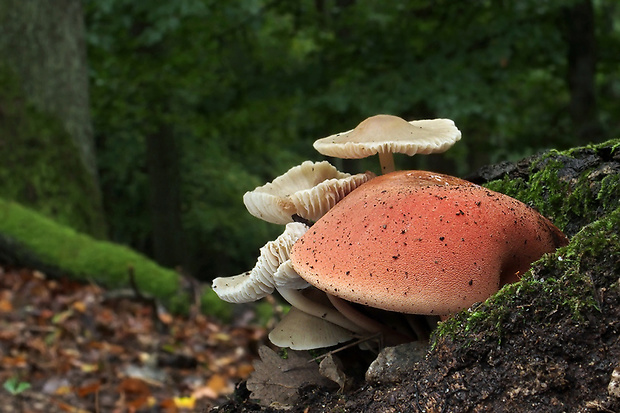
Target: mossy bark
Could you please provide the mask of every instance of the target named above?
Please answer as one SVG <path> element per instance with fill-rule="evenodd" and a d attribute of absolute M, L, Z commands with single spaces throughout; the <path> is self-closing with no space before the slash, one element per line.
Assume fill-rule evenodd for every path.
<path fill-rule="evenodd" d="M 105 237 L 106 230 L 97 176 L 89 105 L 88 72 L 85 53 L 83 17 L 80 2 L 71 0 L 48 2 L 27 2 L 16 0 L 0 0 L 0 52 L 3 56 L 0 72 L 0 196 L 18 201 L 79 230 L 98 237 Z"/>
<path fill-rule="evenodd" d="M 113 290 L 129 286 L 131 273 L 140 292 L 160 299 L 176 311 L 185 311 L 191 302 L 188 291 L 182 291 L 180 275 L 174 271 L 161 267 L 146 257 L 124 246 L 98 240 L 58 223 L 12 201 L 6 201 L 0 198 L 0 264 L 13 264 L 37 269 L 53 276 L 68 276 L 74 279 L 97 283 Z M 230 305 L 221 301 L 209 287 L 201 296 L 202 309 L 207 313 L 225 317 L 229 314 Z"/>

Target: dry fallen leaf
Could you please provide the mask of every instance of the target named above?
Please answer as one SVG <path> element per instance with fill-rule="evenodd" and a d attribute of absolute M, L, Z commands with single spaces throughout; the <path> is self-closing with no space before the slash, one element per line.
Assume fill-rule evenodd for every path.
<path fill-rule="evenodd" d="M 70 405 L 70 404 L 55 400 L 54 402 L 58 407 L 61 410 L 65 412 L 72 413 L 91 413 L 87 410 L 86 410 Z"/>
<path fill-rule="evenodd" d="M 52 399 L 56 402 L 45 407 L 50 413 L 73 412 L 120 412 L 145 411 L 154 407 L 166 413 L 197 411 L 224 401 L 227 395 L 235 390 L 233 383 L 246 378 L 251 371 L 257 345 L 266 339 L 266 330 L 261 327 L 238 326 L 237 320 L 229 325 L 199 313 L 192 318 L 176 315 L 166 330 L 161 332 L 156 326 L 169 314 L 162 311 L 156 313 L 164 318 L 154 322 L 152 304 L 139 302 L 131 298 L 108 299 L 108 291 L 91 284 L 80 284 L 62 279 L 52 280 L 28 270 L 6 270 L 0 265 L 0 348 L 0 378 L 8 377 L 18 370 L 22 381 L 30 384 L 32 389 L 17 398 L 0 390 L 0 410 L 35 412 L 29 406 Z M 195 409 L 189 408 L 196 399 Z"/>
<path fill-rule="evenodd" d="M 341 391 L 344 390 L 345 384 L 347 378 L 343 370 L 342 362 L 338 358 L 334 357 L 330 352 L 327 356 L 322 359 L 319 366 L 319 370 L 320 374 L 329 379 L 337 383 Z"/>
<path fill-rule="evenodd" d="M 283 359 L 267 346 L 260 346 L 259 353 L 261 360 L 254 362 L 254 371 L 247 380 L 247 388 L 252 392 L 251 397 L 259 400 L 261 404 L 267 406 L 272 404 L 289 405 L 294 405 L 298 398 L 298 390 L 301 385 L 307 384 L 319 386 L 332 386 L 333 382 L 321 375 L 317 364 L 308 362 L 312 359 L 307 352 L 295 351 L 288 351 L 288 359 Z"/>
<path fill-rule="evenodd" d="M 11 302 L 9 299 L 1 298 L 0 299 L 0 312 L 4 312 L 7 313 L 13 311 L 13 307 Z"/>
<path fill-rule="evenodd" d="M 196 400 L 195 398 L 191 397 L 175 397 L 174 400 L 175 406 L 180 409 L 192 410 L 195 408 Z"/>
<path fill-rule="evenodd" d="M 97 393 L 100 391 L 101 387 L 101 382 L 98 380 L 96 380 L 74 389 L 75 393 L 80 397 L 85 397 L 91 394 Z"/>

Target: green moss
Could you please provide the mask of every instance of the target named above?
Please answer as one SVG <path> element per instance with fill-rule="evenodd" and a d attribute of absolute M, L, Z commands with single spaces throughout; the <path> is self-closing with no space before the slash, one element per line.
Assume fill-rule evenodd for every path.
<path fill-rule="evenodd" d="M 500 180 L 489 182 L 485 187 L 511 196 L 535 208 L 542 214 L 550 218 L 561 229 L 571 235 L 583 226 L 616 208 L 620 199 L 620 176 L 608 163 L 593 163 L 589 166 L 587 161 L 582 161 L 589 156 L 605 158 L 613 156 L 620 146 L 620 140 L 612 140 L 600 144 L 577 148 L 562 152 L 550 151 L 532 162 L 527 181 L 522 178 L 511 178 L 507 176 Z"/>
<path fill-rule="evenodd" d="M 30 104 L 22 94 L 19 78 L 5 66 L 0 65 L 0 137 L 2 141 L 2 147 L 0 151 L 0 197 L 15 200 L 40 212 L 45 215 L 73 228 L 100 238 L 105 238 L 106 229 L 99 191 L 78 154 L 78 150 L 60 120 L 49 114 L 43 113 Z"/>
<path fill-rule="evenodd" d="M 201 297 L 201 310 L 203 313 L 212 315 L 223 321 L 229 322 L 232 318 L 232 304 L 226 302 L 220 299 L 214 291 L 210 288 L 206 288 L 203 293 Z"/>
<path fill-rule="evenodd" d="M 585 148 L 576 148 L 562 153 L 553 151 L 532 163 L 530 179 L 504 179 L 487 184 L 491 189 L 508 194 L 535 207 L 545 215 L 550 216 L 560 228 L 577 227 L 568 245 L 544 256 L 532 265 L 532 269 L 525 274 L 520 282 L 504 286 L 501 290 L 483 303 L 461 312 L 440 325 L 433 335 L 433 345 L 445 338 L 462 342 L 465 347 L 476 340 L 495 340 L 501 343 L 506 326 L 517 323 L 536 323 L 543 325 L 556 323 L 556 314 L 566 314 L 576 321 L 582 321 L 586 313 L 600 311 L 598 291 L 617 283 L 620 272 L 620 237 L 618 230 L 620 226 L 619 187 L 620 177 L 616 163 L 592 162 L 592 166 L 580 167 L 567 173 L 566 169 L 573 159 L 594 154 L 611 157 L 620 146 L 620 141 L 612 141 Z"/>
<path fill-rule="evenodd" d="M 620 193 L 620 175 L 610 175 L 603 178 L 601 182 L 601 187 L 599 191 L 596 195 L 596 200 L 602 205 L 605 210 L 609 209 L 616 205 L 618 201 L 618 197 Z"/>
<path fill-rule="evenodd" d="M 569 314 L 576 321 L 582 321 L 586 312 L 599 310 L 596 292 L 598 288 L 611 286 L 617 279 L 600 274 L 616 274 L 619 269 L 616 262 L 616 272 L 594 266 L 598 261 L 608 266 L 614 263 L 605 262 L 607 257 L 620 257 L 620 239 L 616 228 L 620 227 L 620 207 L 608 216 L 589 225 L 573 237 L 570 244 L 552 254 L 548 254 L 532 265 L 532 270 L 525 274 L 520 282 L 504 286 L 500 291 L 481 304 L 459 313 L 440 325 L 432 337 L 435 345 L 440 338 L 449 337 L 453 340 L 463 341 L 466 346 L 474 340 L 491 339 L 501 342 L 504 333 L 503 326 L 510 320 L 522 319 L 542 325 L 555 323 L 555 319 L 552 315 L 559 312 Z M 591 274 L 596 274 L 602 278 L 593 279 Z"/>
<path fill-rule="evenodd" d="M 39 263 L 41 268 L 64 273 L 75 279 L 96 282 L 104 286 L 114 288 L 129 286 L 129 273 L 133 271 L 136 283 L 141 292 L 150 294 L 165 301 L 174 311 L 183 311 L 190 302 L 187 294 L 179 290 L 179 275 L 175 272 L 161 267 L 144 256 L 126 247 L 108 242 L 96 240 L 91 237 L 59 224 L 14 202 L 0 199 L 0 237 L 4 243 L 11 243 L 13 251 L 20 251 L 24 255 L 18 258 Z M 223 316 L 229 311 L 227 305 L 220 300 L 212 290 L 208 289 L 202 297 L 203 307 L 211 313 Z"/>

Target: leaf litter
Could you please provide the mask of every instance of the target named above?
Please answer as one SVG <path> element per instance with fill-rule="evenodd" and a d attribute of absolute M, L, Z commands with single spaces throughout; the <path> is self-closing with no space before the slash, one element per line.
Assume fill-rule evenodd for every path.
<path fill-rule="evenodd" d="M 299 397 L 298 390 L 304 385 L 311 385 L 319 387 L 334 387 L 334 382 L 320 372 L 318 363 L 314 362 L 312 356 L 306 351 L 288 351 L 285 359 L 267 346 L 260 346 L 259 351 L 260 359 L 254 362 L 255 371 L 250 376 L 247 381 L 247 389 L 251 391 L 251 398 L 259 400 L 262 405 L 275 405 L 281 407 L 293 406 L 297 402 Z"/>
<path fill-rule="evenodd" d="M 99 412 L 203 412 L 224 401 L 234 391 L 235 383 L 247 379 L 253 370 L 252 362 L 256 359 L 258 347 L 267 341 L 265 328 L 239 323 L 224 324 L 196 312 L 191 316 L 175 316 L 158 310 L 142 300 L 124 296 L 117 297 L 94 284 L 83 284 L 64 279 L 49 279 L 43 274 L 35 270 L 0 267 L 0 383 L 26 383 L 31 386 L 15 395 L 0 387 L 0 404 L 3 412 L 45 413 L 68 412 L 74 413 Z"/>

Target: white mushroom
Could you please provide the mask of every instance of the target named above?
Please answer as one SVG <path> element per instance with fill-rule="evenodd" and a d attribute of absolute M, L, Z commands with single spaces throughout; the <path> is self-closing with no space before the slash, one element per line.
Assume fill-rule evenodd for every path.
<path fill-rule="evenodd" d="M 348 331 L 347 335 L 353 337 L 354 333 L 363 334 L 367 331 L 350 320 L 333 307 L 328 300 L 318 300 L 316 296 L 309 297 L 301 291 L 310 285 L 298 275 L 291 266 L 289 256 L 292 246 L 309 229 L 305 224 L 295 222 L 286 225 L 284 233 L 275 240 L 267 243 L 261 250 L 260 255 L 255 266 L 251 271 L 232 277 L 220 277 L 213 280 L 212 288 L 222 300 L 234 303 L 253 302 L 266 296 L 277 290 L 284 299 L 292 306 L 311 317 L 316 318 L 322 322 L 313 320 L 313 324 L 320 324 L 324 327 L 316 334 L 332 334 L 340 340 L 345 334 L 338 329 L 344 329 Z M 288 334 L 291 322 L 287 321 L 280 328 L 280 333 L 276 333 L 276 337 Z M 323 323 L 335 324 L 340 327 L 331 328 Z M 314 291 L 325 298 L 325 293 Z M 318 341 L 325 340 L 317 337 Z"/>
<path fill-rule="evenodd" d="M 293 307 L 289 311 L 269 334 L 269 340 L 275 345 L 281 347 L 286 347 L 296 350 L 305 350 L 328 347 L 344 342 L 349 341 L 357 336 L 351 331 L 320 318 L 309 315 Z"/>
<path fill-rule="evenodd" d="M 365 158 L 374 154 L 379 154 L 382 173 L 388 173 L 394 171 L 393 153 L 402 153 L 407 155 L 440 153 L 445 151 L 461 138 L 461 133 L 451 119 L 442 119 L 418 120 L 408 122 L 401 118 L 396 116 L 382 114 L 370 117 L 363 121 L 353 130 L 332 135 L 315 141 L 314 148 L 323 155 L 351 159 Z"/>
<path fill-rule="evenodd" d="M 244 194 L 243 200 L 246 207 L 252 215 L 269 222 L 279 224 L 285 224 L 293 221 L 293 215 L 297 215 L 307 220 L 316 221 L 337 203 L 355 188 L 373 178 L 374 174 L 368 172 L 361 174 L 352 175 L 340 172 L 326 161 L 314 163 L 308 160 L 299 165 L 292 168 L 284 174 L 274 179 L 273 181 Z"/>
<path fill-rule="evenodd" d="M 213 289 L 222 300 L 234 303 L 252 302 L 262 298 L 272 293 L 276 287 L 274 275 L 280 266 L 289 259 L 290 250 L 295 242 L 309 229 L 305 224 L 296 222 L 287 224 L 283 233 L 276 240 L 268 242 L 265 246 L 260 249 L 260 255 L 254 268 L 250 271 L 232 277 L 221 277 L 214 279 L 212 285 Z M 290 273 L 288 282 L 284 272 L 278 278 L 281 288 L 301 288 L 308 285 L 298 276 L 293 278 Z"/>

